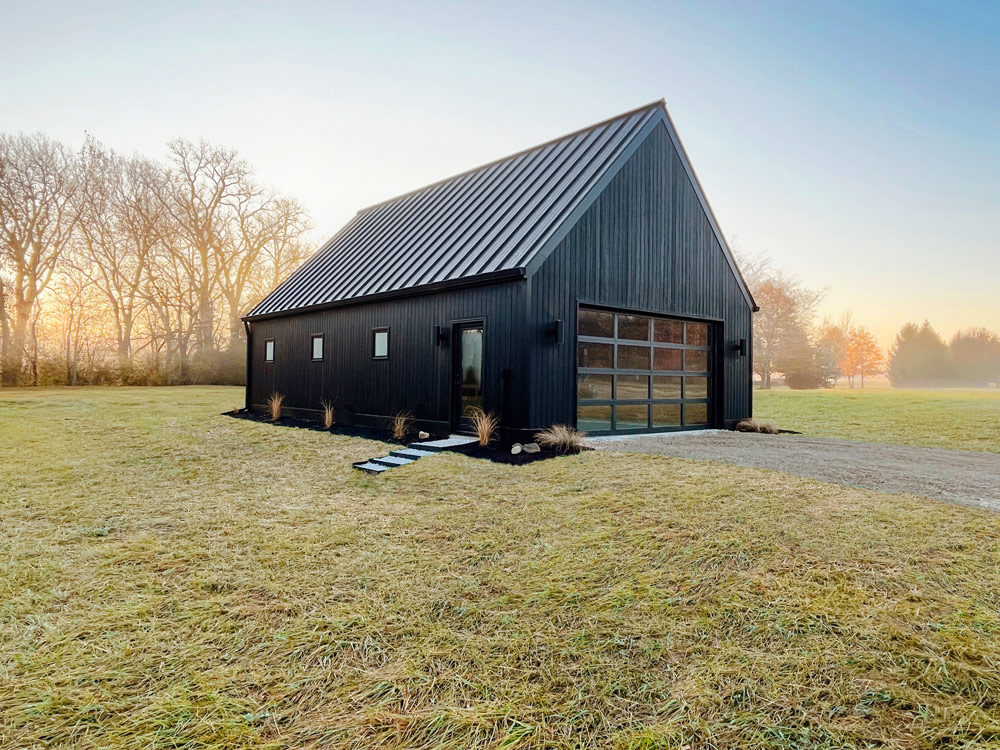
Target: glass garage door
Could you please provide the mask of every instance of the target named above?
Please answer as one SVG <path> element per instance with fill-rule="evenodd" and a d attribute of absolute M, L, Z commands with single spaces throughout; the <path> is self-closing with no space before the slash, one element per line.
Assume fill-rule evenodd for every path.
<path fill-rule="evenodd" d="M 579 429 L 593 433 L 706 427 L 710 424 L 712 383 L 711 328 L 710 323 L 581 308 L 578 315 L 578 340 L 577 425 Z"/>

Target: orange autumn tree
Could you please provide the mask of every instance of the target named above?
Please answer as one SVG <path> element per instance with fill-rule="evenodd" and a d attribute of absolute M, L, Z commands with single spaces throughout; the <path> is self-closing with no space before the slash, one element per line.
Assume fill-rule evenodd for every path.
<path fill-rule="evenodd" d="M 850 388 L 854 389 L 856 376 L 860 376 L 861 387 L 864 388 L 865 378 L 880 374 L 885 371 L 885 358 L 874 335 L 865 326 L 851 326 L 845 331 L 843 355 L 840 364 L 841 373 L 847 378 Z"/>

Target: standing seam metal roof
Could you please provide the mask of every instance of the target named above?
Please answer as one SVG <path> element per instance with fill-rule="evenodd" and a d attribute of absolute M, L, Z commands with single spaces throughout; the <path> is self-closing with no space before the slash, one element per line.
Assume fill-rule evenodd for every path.
<path fill-rule="evenodd" d="M 250 312 L 247 318 L 274 314 L 439 283 L 457 281 L 526 267 L 647 123 L 665 109 L 662 100 L 589 127 L 359 211 L 345 227 Z"/>

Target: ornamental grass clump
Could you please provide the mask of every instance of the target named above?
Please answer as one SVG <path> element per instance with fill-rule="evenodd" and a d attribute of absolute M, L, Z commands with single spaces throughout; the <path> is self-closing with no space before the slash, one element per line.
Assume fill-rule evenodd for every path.
<path fill-rule="evenodd" d="M 499 418 L 492 413 L 488 413 L 479 407 L 470 407 L 466 414 L 477 437 L 480 446 L 487 446 L 493 438 L 499 424 Z"/>
<path fill-rule="evenodd" d="M 584 440 L 586 433 L 582 432 L 571 426 L 562 424 L 555 424 L 535 434 L 535 441 L 541 446 L 554 449 L 560 453 L 579 452 L 584 448 Z"/>
<path fill-rule="evenodd" d="M 408 410 L 402 410 L 393 417 L 390 424 L 393 438 L 397 440 L 403 440 L 410 433 L 413 421 L 413 414 Z"/>
<path fill-rule="evenodd" d="M 284 399 L 284 395 L 277 392 L 273 392 L 268 401 L 268 408 L 272 421 L 276 421 L 280 419 L 282 412 Z"/>
<path fill-rule="evenodd" d="M 334 409 L 335 401 L 329 401 L 325 399 L 320 401 L 323 408 L 323 420 L 324 428 L 329 430 L 333 426 L 335 413 Z"/>

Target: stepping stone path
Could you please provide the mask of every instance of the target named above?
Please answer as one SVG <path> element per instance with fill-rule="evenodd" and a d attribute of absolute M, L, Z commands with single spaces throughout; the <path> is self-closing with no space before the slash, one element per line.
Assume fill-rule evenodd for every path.
<path fill-rule="evenodd" d="M 451 434 L 448 438 L 437 440 L 412 443 L 405 448 L 391 451 L 388 455 L 378 458 L 373 458 L 367 461 L 353 463 L 354 468 L 370 474 L 380 474 L 394 467 L 409 464 L 423 457 L 469 443 L 476 442 L 476 438 Z"/>

